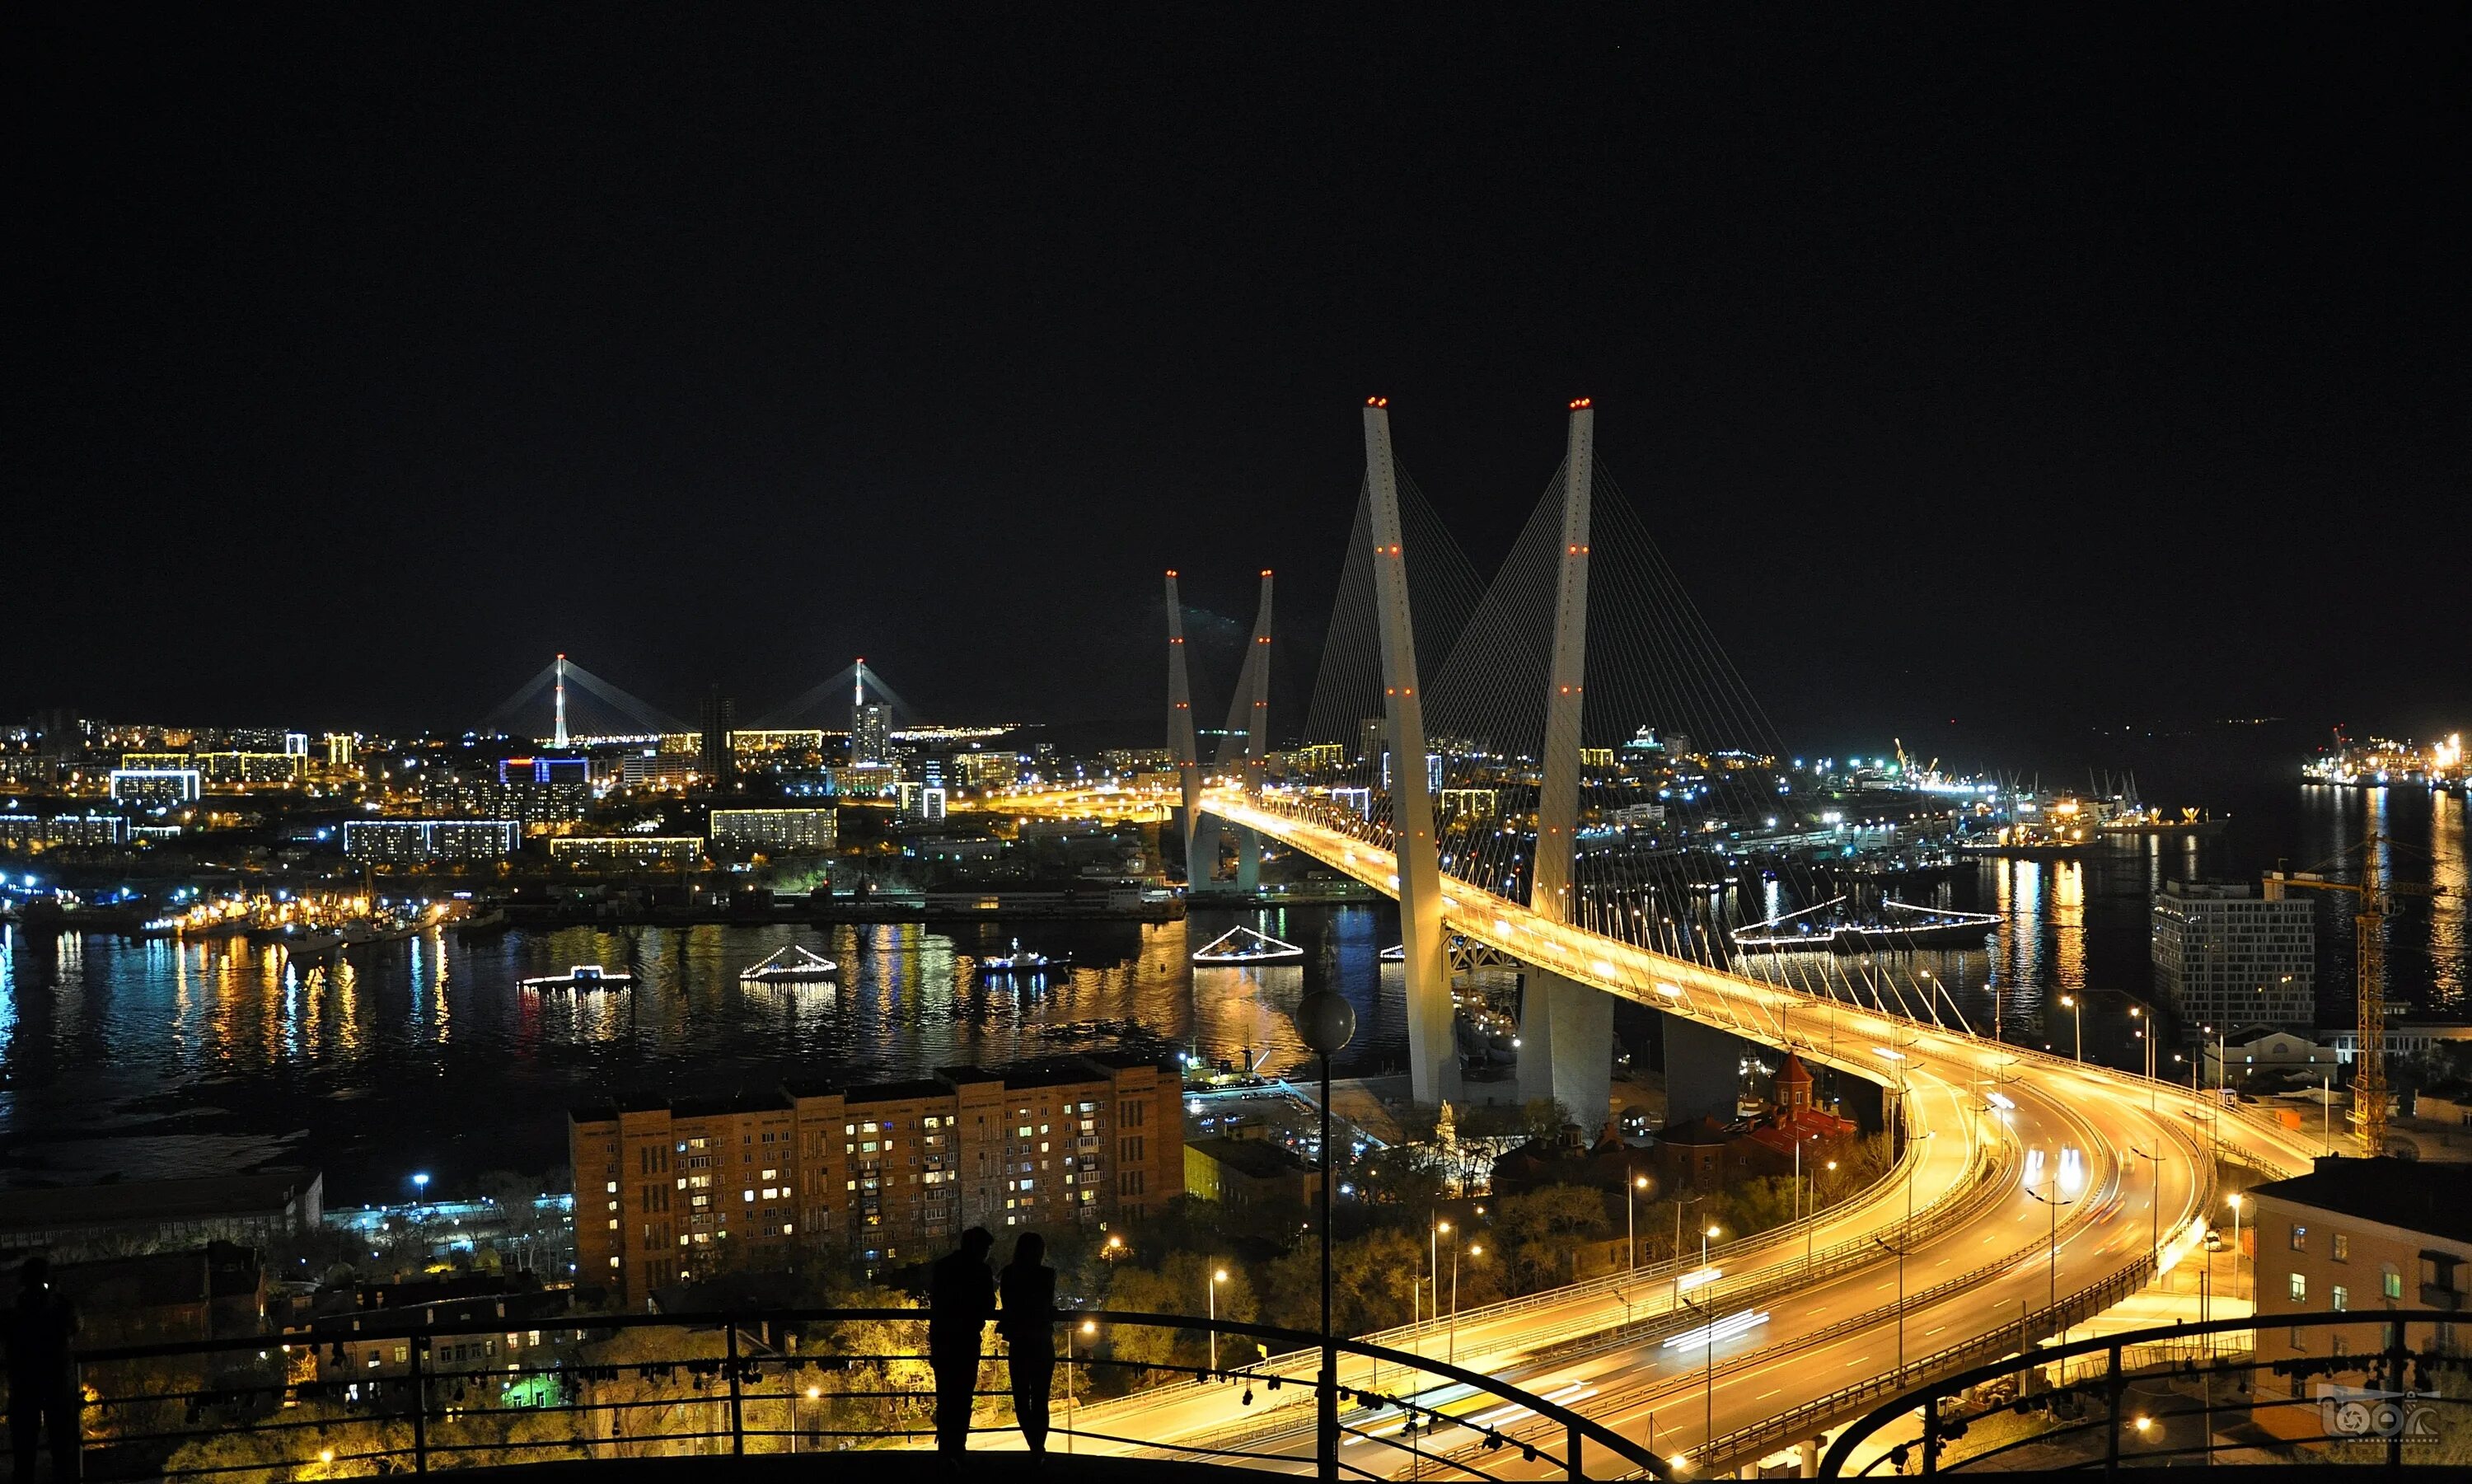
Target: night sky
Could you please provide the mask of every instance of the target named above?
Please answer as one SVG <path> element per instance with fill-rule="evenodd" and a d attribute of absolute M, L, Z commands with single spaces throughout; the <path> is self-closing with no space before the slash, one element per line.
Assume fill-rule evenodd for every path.
<path fill-rule="evenodd" d="M 1925 735 L 1953 719 L 2042 727 L 2261 713 L 2406 730 L 2472 723 L 2467 515 L 2467 40 L 2463 7 L 1955 8 L 1520 7 L 1496 21 L 1309 7 L 914 12 L 915 30 L 856 29 L 851 8 L 227 7 L 12 16 L 1 718 L 58 704 L 114 719 L 450 730 L 467 726 L 559 651 L 679 715 L 713 682 L 759 714 L 864 654 L 928 717 L 1039 719 L 1148 741 L 1163 709 L 1157 571 L 1183 568 L 1189 602 L 1246 621 L 1257 567 L 1282 572 L 1283 694 L 1301 700 L 1357 492 L 1361 399 L 1389 395 L 1401 457 L 1483 568 L 1498 558 L 1556 467 L 1567 399 L 1596 398 L 1603 452 L 1790 740 Z"/>

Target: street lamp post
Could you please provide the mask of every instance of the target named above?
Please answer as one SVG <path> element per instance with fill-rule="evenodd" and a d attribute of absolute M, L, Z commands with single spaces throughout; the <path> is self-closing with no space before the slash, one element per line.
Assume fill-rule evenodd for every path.
<path fill-rule="evenodd" d="M 1095 1336 L 1097 1327 L 1094 1320 L 1084 1319 L 1078 1327 L 1068 1326 L 1066 1329 L 1066 1342 L 1067 1350 L 1065 1375 L 1068 1422 L 1066 1432 L 1068 1453 L 1074 1451 L 1075 1436 L 1078 1429 L 1078 1400 L 1074 1385 L 1074 1349 L 1076 1328 L 1082 1337 Z"/>
<path fill-rule="evenodd" d="M 1209 1344 L 1210 1371 L 1215 1374 L 1218 1370 L 1216 1342 L 1217 1334 L 1215 1327 L 1215 1304 L 1217 1287 L 1227 1281 L 1228 1275 L 1224 1268 L 1216 1268 L 1210 1273 L 1206 1290 L 1209 1304 L 1208 1315 L 1212 1325 L 1209 1333 Z"/>
<path fill-rule="evenodd" d="M 1677 1199 L 1676 1206 L 1676 1233 L 1672 1257 L 1674 1272 L 1674 1289 L 1676 1304 L 1680 1304 L 1679 1280 L 1682 1272 L 1680 1262 L 1682 1234 L 1681 1230 L 1682 1210 L 1684 1207 L 1698 1204 L 1703 1197 L 1696 1194 L 1690 1197 Z"/>
<path fill-rule="evenodd" d="M 1649 1185 L 1647 1178 L 1627 1170 L 1626 1196 L 1627 1235 L 1627 1271 L 1636 1271 L 1638 1251 L 1636 1242 L 1635 1205 L 1637 1192 Z"/>
<path fill-rule="evenodd" d="M 2237 1192 L 2228 1194 L 2227 1201 L 2234 1215 L 2235 1227 L 2232 1250 L 2232 1297 L 2236 1302 L 2240 1294 L 2241 1222 L 2245 1201 L 2244 1194 Z"/>
<path fill-rule="evenodd" d="M 2060 1001 L 2061 1005 L 2072 1010 L 2075 1034 L 2075 1060 L 2082 1062 L 2082 1008 L 2074 994 L 2062 994 Z"/>
<path fill-rule="evenodd" d="M 1317 1401 L 1317 1472 L 1321 1484 L 1336 1484 L 1338 1473 L 1338 1370 L 1332 1313 L 1332 1209 L 1334 1160 L 1331 1108 L 1331 1058 L 1350 1041 L 1355 1026 L 1355 1010 L 1344 997 L 1326 989 L 1304 995 L 1295 1017 L 1302 1040 L 1317 1054 L 1320 1085 L 1319 1290 L 1320 1371 Z"/>
<path fill-rule="evenodd" d="M 2051 1194 L 2047 1197 L 2028 1185 L 2025 1192 L 2032 1198 L 2043 1203 L 2050 1209 L 2049 1288 L 2047 1306 L 2056 1312 L 2056 1228 L 2057 1212 L 2061 1206 L 2075 1204 L 2075 1197 L 2064 1200 L 2060 1198 L 2059 1172 L 2056 1161 L 2051 1180 Z"/>
<path fill-rule="evenodd" d="M 1462 1249 L 1455 1243 L 1448 1327 L 1446 1360 L 1452 1364 L 1456 1363 L 1457 1281 Z M 1465 1249 L 1469 1257 L 1482 1257 L 1484 1250 L 1482 1244 L 1474 1244 Z"/>
<path fill-rule="evenodd" d="M 2161 1197 L 2160 1167 L 2162 1157 L 2159 1151 L 2150 1152 L 2131 1145 L 2128 1151 L 2132 1155 L 2152 1162 L 2154 1184 L 2150 1202 L 2150 1247 L 2155 1255 L 2159 1274 L 2160 1244 L 2159 1239 L 2159 1209 Z"/>

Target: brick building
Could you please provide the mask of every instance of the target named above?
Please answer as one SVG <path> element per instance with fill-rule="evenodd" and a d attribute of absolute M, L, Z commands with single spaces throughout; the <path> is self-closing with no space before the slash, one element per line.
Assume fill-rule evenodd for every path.
<path fill-rule="evenodd" d="M 742 1265 L 779 1262 L 805 1249 L 831 1247 L 869 1265 L 923 1260 L 972 1224 L 996 1230 L 1135 1219 L 1182 1192 L 1184 1169 L 1179 1083 L 1135 1056 L 1096 1055 L 994 1068 L 944 1067 L 930 1079 L 853 1088 L 792 1085 L 762 1098 L 702 1102 L 651 1098 L 573 1113 L 570 1125 L 580 1279 L 606 1283 L 629 1307 L 643 1304 L 654 1289 L 698 1277 L 726 1255 Z"/>

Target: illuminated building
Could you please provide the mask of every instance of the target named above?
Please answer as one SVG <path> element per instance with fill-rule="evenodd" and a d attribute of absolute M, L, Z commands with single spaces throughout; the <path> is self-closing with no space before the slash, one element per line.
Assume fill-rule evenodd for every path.
<path fill-rule="evenodd" d="M 735 701 L 713 687 L 703 703 L 699 754 L 702 776 L 709 787 L 719 789 L 734 788 L 736 773 L 730 736 L 735 721 Z"/>
<path fill-rule="evenodd" d="M 1386 719 L 1381 717 L 1361 718 L 1358 755 L 1359 762 L 1370 763 L 1387 757 Z"/>
<path fill-rule="evenodd" d="M 898 785 L 898 814 L 905 821 L 927 823 L 941 822 L 946 816 L 946 790 L 939 784 L 905 780 Z"/>
<path fill-rule="evenodd" d="M 355 764 L 357 738 L 353 733 L 331 733 L 324 734 L 323 741 L 327 765 L 335 769 L 347 769 Z"/>
<path fill-rule="evenodd" d="M 307 734 L 298 732 L 285 732 L 282 736 L 282 752 L 287 755 L 305 758 L 309 752 Z"/>
<path fill-rule="evenodd" d="M 1438 791 L 1440 812 L 1445 816 L 1471 819 L 1491 819 L 1497 817 L 1497 791 L 1490 788 L 1443 788 Z"/>
<path fill-rule="evenodd" d="M 522 826 L 512 820 L 352 820 L 344 823 L 344 851 L 347 858 L 373 863 L 450 863 L 503 859 L 513 854 Z"/>
<path fill-rule="evenodd" d="M 898 770 L 883 763 L 862 763 L 832 769 L 836 791 L 844 797 L 871 799 L 898 795 L 900 782 Z"/>
<path fill-rule="evenodd" d="M 2267 899 L 2246 884 L 2170 882 L 2153 898 L 2151 953 L 2158 994 L 2174 1006 L 2185 1027 L 2202 1024 L 2309 1028 L 2315 1021 L 2315 907 L 2305 899 Z"/>
<path fill-rule="evenodd" d="M 957 778 L 967 786 L 983 790 L 1006 788 L 1017 781 L 1021 772 L 1019 757 L 1014 753 L 972 751 L 956 754 L 953 760 Z"/>
<path fill-rule="evenodd" d="M 127 843 L 127 822 L 117 815 L 57 815 L 45 817 L 0 811 L 0 849 L 36 850 L 64 846 L 114 846 Z"/>
<path fill-rule="evenodd" d="M 291 786 L 300 778 L 306 756 L 283 752 L 201 752 L 190 758 L 206 785 L 240 788 Z"/>
<path fill-rule="evenodd" d="M 425 818 L 509 818 L 536 832 L 582 821 L 592 802 L 589 785 L 581 781 L 537 782 L 533 759 L 523 759 L 523 766 L 507 774 L 510 781 L 501 782 L 489 775 L 475 778 L 443 769 L 426 772 L 418 786 L 419 810 Z"/>
<path fill-rule="evenodd" d="M 696 766 L 693 758 L 676 754 L 649 750 L 630 752 L 621 759 L 621 786 L 627 788 L 668 788 L 684 789 L 695 776 Z"/>
<path fill-rule="evenodd" d="M 618 870 L 696 865 L 703 859 L 703 840 L 700 837 L 646 836 L 612 836 L 559 837 L 549 840 L 549 853 L 553 865 L 581 870 Z"/>
<path fill-rule="evenodd" d="M 760 809 L 715 809 L 708 817 L 708 836 L 714 843 L 779 850 L 831 850 L 836 842 L 835 812 L 829 808 L 768 808 Z"/>
<path fill-rule="evenodd" d="M 1118 1054 L 991 1069 L 943 1068 L 930 1079 L 850 1089 L 795 1086 L 754 1100 L 690 1102 L 651 1098 L 573 1112 L 569 1125 L 580 1280 L 610 1285 L 628 1307 L 724 1258 L 762 1265 L 803 1246 L 830 1244 L 871 1265 L 927 1258 L 970 1225 L 1050 1227 L 1139 1217 L 1181 1194 L 1184 1169 L 1178 1083 L 1146 1061 Z"/>
<path fill-rule="evenodd" d="M 1427 786 L 1429 791 L 1438 792 L 1442 787 L 1443 760 L 1439 754 L 1428 753 L 1426 756 Z M 1392 787 L 1390 753 L 1386 752 L 1381 753 L 1381 787 L 1387 792 Z"/>
<path fill-rule="evenodd" d="M 1299 747 L 1286 754 L 1286 766 L 1298 771 L 1334 771 L 1344 765 L 1344 749 L 1336 743 L 1320 743 Z"/>
<path fill-rule="evenodd" d="M 115 802 L 145 808 L 168 808 L 198 801 L 201 791 L 201 775 L 195 768 L 125 768 L 112 770 L 108 776 L 108 793 Z"/>
<path fill-rule="evenodd" d="M 850 760 L 854 765 L 885 764 L 891 762 L 891 739 L 893 718 L 892 706 L 880 702 L 856 705 L 853 709 Z"/>
<path fill-rule="evenodd" d="M 582 755 L 540 755 L 542 756 L 500 758 L 496 766 L 497 779 L 502 785 L 528 782 L 540 785 L 566 783 L 588 788 L 590 781 L 590 760 Z"/>

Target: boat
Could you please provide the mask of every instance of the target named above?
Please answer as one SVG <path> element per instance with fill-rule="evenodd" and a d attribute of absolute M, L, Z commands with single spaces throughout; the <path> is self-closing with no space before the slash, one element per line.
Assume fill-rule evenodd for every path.
<path fill-rule="evenodd" d="M 1301 961 L 1306 952 L 1297 945 L 1281 941 L 1248 927 L 1237 926 L 1190 954 L 1190 961 L 1195 964 L 1222 966 Z"/>
<path fill-rule="evenodd" d="M 1883 899 L 1878 921 L 1853 921 L 1840 913 L 1832 918 L 1820 915 L 1844 906 L 1848 898 L 1841 894 L 1816 905 L 1728 930 L 1735 947 L 1754 951 L 1822 950 L 1844 953 L 1941 946 L 1974 946 L 1996 930 L 2001 919 L 1996 915 L 1918 906 L 1892 898 Z"/>
<path fill-rule="evenodd" d="M 977 962 L 976 970 L 979 977 L 996 977 L 1019 974 L 1036 974 L 1070 967 L 1070 955 L 1051 956 L 1022 949 L 1017 938 L 1010 940 L 1010 953 L 983 957 Z"/>
<path fill-rule="evenodd" d="M 572 965 L 566 973 L 524 978 L 518 982 L 523 989 L 539 991 L 561 990 L 593 990 L 608 988 L 632 987 L 635 977 L 630 972 L 609 970 L 597 964 Z"/>
<path fill-rule="evenodd" d="M 800 945 L 791 945 L 781 948 L 742 971 L 739 976 L 742 983 L 803 983 L 828 980 L 838 973 L 838 967 L 835 963 Z"/>
<path fill-rule="evenodd" d="M 1393 963 L 1404 963 L 1406 959 L 1404 943 L 1381 950 L 1379 957 L 1381 962 Z"/>
<path fill-rule="evenodd" d="M 454 923 L 454 931 L 459 939 L 472 939 L 505 932 L 511 924 L 511 920 L 504 908 L 492 908 L 477 915 L 461 919 Z"/>
<path fill-rule="evenodd" d="M 314 928 L 304 929 L 296 923 L 286 928 L 276 939 L 292 956 L 300 957 L 321 956 L 339 950 L 345 941 L 340 932 Z"/>

